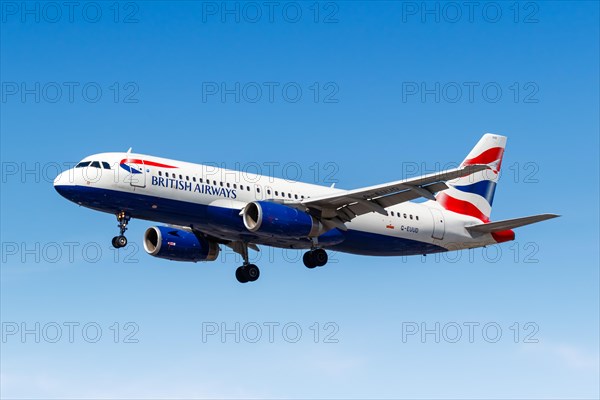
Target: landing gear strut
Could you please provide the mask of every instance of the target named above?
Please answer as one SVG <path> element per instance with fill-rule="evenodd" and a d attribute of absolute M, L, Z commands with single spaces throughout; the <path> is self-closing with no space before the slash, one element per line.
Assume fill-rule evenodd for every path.
<path fill-rule="evenodd" d="M 235 274 L 237 280 L 241 283 L 253 282 L 257 280 L 260 276 L 260 272 L 259 268 L 255 265 L 249 263 L 248 248 L 247 243 L 242 243 L 242 255 L 244 260 L 243 265 L 237 268 Z"/>
<path fill-rule="evenodd" d="M 127 229 L 127 225 L 131 217 L 122 211 L 117 214 L 118 226 L 120 230 L 120 235 L 113 237 L 112 242 L 113 247 L 118 248 L 125 247 L 127 244 L 127 238 L 123 235 Z"/>

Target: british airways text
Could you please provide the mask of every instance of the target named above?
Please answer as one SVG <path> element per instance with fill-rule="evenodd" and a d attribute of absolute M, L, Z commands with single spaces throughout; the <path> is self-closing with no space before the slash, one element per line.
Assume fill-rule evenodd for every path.
<path fill-rule="evenodd" d="M 152 176 L 152 186 L 160 186 L 162 187 L 199 193 L 236 199 L 237 194 L 235 189 L 231 189 L 219 187 L 214 187 L 207 184 L 199 184 L 175 179 Z"/>

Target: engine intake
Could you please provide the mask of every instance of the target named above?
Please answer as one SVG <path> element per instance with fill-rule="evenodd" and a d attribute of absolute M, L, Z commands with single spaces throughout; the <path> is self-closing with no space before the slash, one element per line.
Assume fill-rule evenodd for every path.
<path fill-rule="evenodd" d="M 192 262 L 203 261 L 213 261 L 217 259 L 219 252 L 219 247 L 216 242 L 210 241 L 191 232 L 174 228 L 163 226 L 149 227 L 145 232 L 143 242 L 145 251 L 152 256 L 171 260 Z"/>
<path fill-rule="evenodd" d="M 276 236 L 290 238 L 313 237 L 317 236 L 323 232 L 323 226 L 318 220 L 309 214 L 300 210 L 291 207 L 276 203 L 264 201 L 256 201 L 247 204 L 243 210 L 243 219 L 245 227 L 250 231 L 269 236 Z"/>

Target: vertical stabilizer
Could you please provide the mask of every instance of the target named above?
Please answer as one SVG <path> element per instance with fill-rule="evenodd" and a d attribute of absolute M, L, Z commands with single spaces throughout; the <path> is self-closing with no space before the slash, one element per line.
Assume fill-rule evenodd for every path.
<path fill-rule="evenodd" d="M 449 188 L 437 194 L 436 199 L 441 206 L 450 211 L 475 217 L 484 222 L 488 222 L 490 218 L 494 195 L 498 180 L 507 137 L 488 133 L 483 136 L 461 164 L 461 166 L 476 164 L 487 164 L 492 169 L 479 172 L 447 182 Z"/>

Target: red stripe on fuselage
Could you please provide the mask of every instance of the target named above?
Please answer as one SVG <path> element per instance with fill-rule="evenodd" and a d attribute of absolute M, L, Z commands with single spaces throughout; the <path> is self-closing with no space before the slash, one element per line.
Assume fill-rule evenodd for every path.
<path fill-rule="evenodd" d="M 446 194 L 442 192 L 436 196 L 436 199 L 446 210 L 454 212 L 465 215 L 468 215 L 479 219 L 483 222 L 489 222 L 489 218 L 480 211 L 476 206 L 469 202 L 457 199 Z"/>
<path fill-rule="evenodd" d="M 126 163 L 142 164 L 144 165 L 157 167 L 162 168 L 177 168 L 177 167 L 159 163 L 151 161 L 138 159 L 123 159 L 119 164 Z"/>

